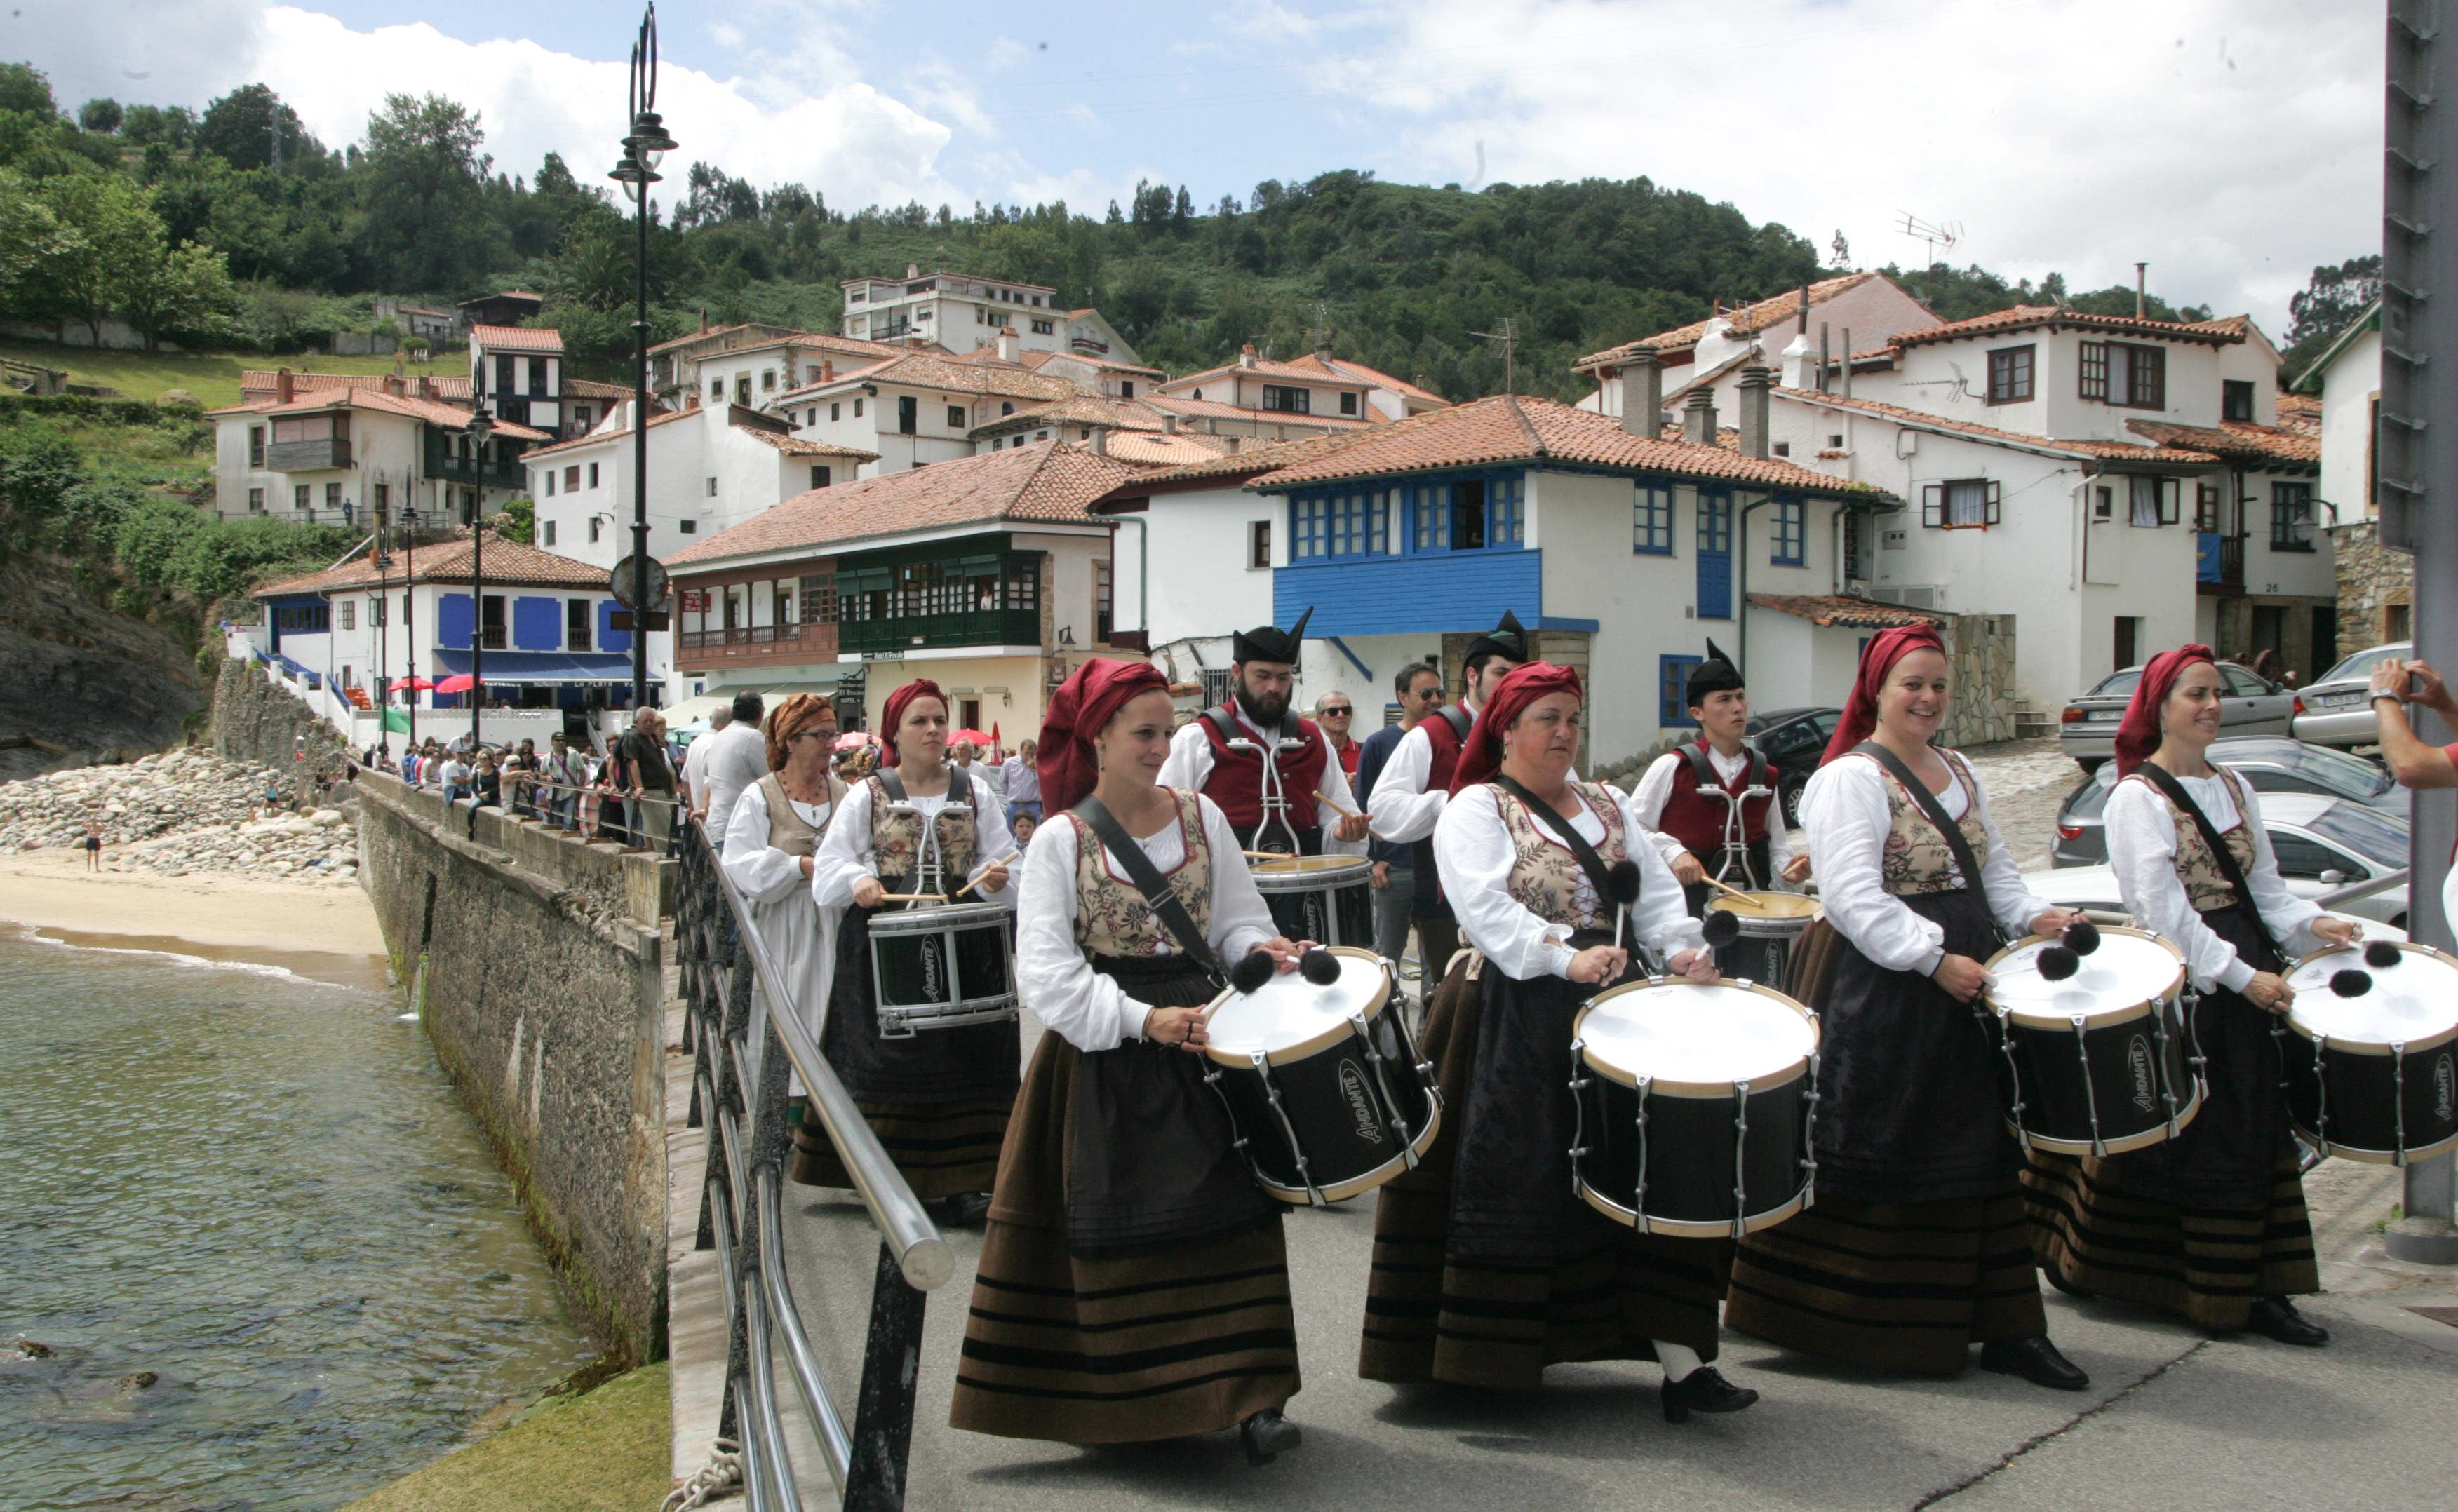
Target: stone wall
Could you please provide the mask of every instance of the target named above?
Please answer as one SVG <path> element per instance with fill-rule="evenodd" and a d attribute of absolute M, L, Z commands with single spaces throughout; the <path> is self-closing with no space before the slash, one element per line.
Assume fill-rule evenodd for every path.
<path fill-rule="evenodd" d="M 269 682 L 264 665 L 246 658 L 224 656 L 216 678 L 210 724 L 211 741 L 216 752 L 226 758 L 287 770 L 298 763 L 293 759 L 302 748 L 312 768 L 321 756 L 328 760 L 343 754 L 341 735 L 296 694 Z"/>
<path fill-rule="evenodd" d="M 2380 544 L 2377 520 L 2365 520 L 2329 528 L 2334 548 L 2338 592 L 2338 654 L 2343 657 L 2387 641 L 2410 638 L 2414 575 L 2412 555 L 2385 548 Z"/>
<path fill-rule="evenodd" d="M 1949 652 L 1951 702 L 1938 743 L 1952 749 L 2015 739 L 2014 711 L 2019 698 L 2016 684 L 2016 619 L 2012 614 L 1950 614 L 1939 629 Z"/>
<path fill-rule="evenodd" d="M 514 1180 L 534 1232 L 570 1285 L 581 1315 L 626 1365 L 662 1357 L 665 1327 L 666 1177 L 663 1132 L 663 946 L 656 921 L 671 891 L 672 862 L 589 843 L 491 809 L 475 813 L 381 775 L 360 775 L 361 882 L 373 900 L 395 968 L 406 982 L 424 983 L 423 1021 L 438 1059 Z"/>

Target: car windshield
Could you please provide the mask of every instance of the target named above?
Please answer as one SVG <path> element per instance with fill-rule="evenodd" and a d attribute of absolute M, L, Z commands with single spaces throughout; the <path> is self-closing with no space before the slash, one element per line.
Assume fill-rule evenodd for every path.
<path fill-rule="evenodd" d="M 2131 694 L 2143 673 L 2141 669 L 2132 669 L 2114 673 L 2091 690 L 2086 696 Z"/>
<path fill-rule="evenodd" d="M 2385 811 L 2344 803 L 2333 803 L 2305 826 L 2317 834 L 2354 852 L 2385 868 L 2406 867 L 2409 860 L 2409 827 Z"/>
<path fill-rule="evenodd" d="M 2328 682 L 2367 677 L 2376 666 L 2392 656 L 2408 656 L 2413 654 L 2411 644 L 2401 642 L 2371 648 L 2349 656 L 2328 671 L 2316 682 Z"/>
<path fill-rule="evenodd" d="M 2305 743 L 2284 753 L 2279 763 L 2288 772 L 2337 794 L 2368 800 L 2394 786 L 2393 779 L 2376 764 L 2353 755 Z"/>

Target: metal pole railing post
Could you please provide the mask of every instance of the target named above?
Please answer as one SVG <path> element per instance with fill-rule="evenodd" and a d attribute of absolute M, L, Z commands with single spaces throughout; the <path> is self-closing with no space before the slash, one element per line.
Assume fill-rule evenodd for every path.
<path fill-rule="evenodd" d="M 909 1285 L 896 1257 L 884 1240 L 880 1247 L 853 1438 L 853 1456 L 842 1503 L 848 1512 L 897 1512 L 903 1508 L 927 1294 Z"/>

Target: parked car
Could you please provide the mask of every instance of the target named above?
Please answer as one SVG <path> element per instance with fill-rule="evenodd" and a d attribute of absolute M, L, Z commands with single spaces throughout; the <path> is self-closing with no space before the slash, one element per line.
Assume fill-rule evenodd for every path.
<path fill-rule="evenodd" d="M 2391 812 L 2404 818 L 2410 813 L 2411 795 L 2375 763 L 2336 749 L 2277 736 L 2223 737 L 2211 745 L 2210 759 L 2228 765 L 2263 797 L 2281 793 L 2320 794 Z M 2069 795 L 2056 817 L 2052 864 L 2062 867 L 2101 864 L 2107 859 L 2102 824 L 2104 807 L 2116 777 L 2113 762 L 2087 776 Z"/>
<path fill-rule="evenodd" d="M 2367 649 L 2346 657 L 2304 689 L 2296 699 L 2292 733 L 2300 739 L 2343 748 L 2377 744 L 2378 736 L 2375 715 L 2370 699 L 2369 681 L 2372 671 L 2386 658 L 2414 656 L 2412 641 L 2398 641 Z"/>
<path fill-rule="evenodd" d="M 2279 793 L 2262 798 L 2265 827 L 2283 879 L 2297 895 L 2309 898 L 2406 867 L 2409 860 L 2409 828 L 2405 815 L 2340 798 L 2302 793 Z M 2112 868 L 2104 864 L 2044 869 L 2025 875 L 2033 891 L 2063 906 L 2115 910 L 2124 906 Z M 2405 883 L 2341 905 L 2334 911 L 2358 919 L 2407 928 L 2407 888 Z"/>
<path fill-rule="evenodd" d="M 1788 827 L 1800 827 L 1799 803 L 1802 789 L 1817 767 L 1826 744 L 1840 721 L 1841 709 L 1829 706 L 1787 708 L 1753 715 L 1747 728 L 1747 736 L 1776 770 L 1778 791 L 1783 818 Z"/>
<path fill-rule="evenodd" d="M 2114 741 L 2125 710 L 2145 669 L 2139 665 L 2116 672 L 2068 704 L 2060 715 L 2060 748 L 2091 772 L 2114 756 Z M 2225 735 L 2289 735 L 2295 710 L 2294 693 L 2234 662 L 2218 663 L 2223 680 L 2221 728 Z"/>

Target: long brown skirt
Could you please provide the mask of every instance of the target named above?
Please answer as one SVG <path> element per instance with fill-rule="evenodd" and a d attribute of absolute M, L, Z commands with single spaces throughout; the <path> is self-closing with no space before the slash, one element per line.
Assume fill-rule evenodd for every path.
<path fill-rule="evenodd" d="M 2111 1183 L 2097 1159 L 2032 1150 L 2024 1178 L 2032 1240 L 2040 1264 L 2079 1288 L 2106 1297 L 2164 1307 L 2214 1332 L 2241 1329 L 2259 1296 L 2312 1294 L 2320 1290 L 2313 1235 L 2298 1170 L 2291 1164 L 2279 1169 L 2267 1206 L 2246 1209 L 2190 1208 L 2134 1196 Z"/>
<path fill-rule="evenodd" d="M 1945 1374 L 1964 1369 L 1971 1343 L 2045 1334 L 2045 1314 L 2025 1225 L 2023 1192 L 2010 1182 L 2003 1192 L 1981 1198 L 1913 1204 L 1871 1204 L 1820 1196 L 1811 1210 L 1742 1240 L 1732 1270 L 1725 1325 L 1780 1346 L 1842 1360 L 1914 1372 Z"/>
<path fill-rule="evenodd" d="M 1290 1289 L 1281 1215 L 1229 1233 L 1103 1258 L 1073 1254 L 1069 1248 L 1066 1195 L 1079 1052 L 1055 1033 L 1044 1033 L 1029 1068 L 1002 1154 L 969 1315 L 949 1421 L 956 1428 L 1002 1436 L 1083 1443 L 1134 1442 L 1186 1437 L 1232 1427 L 1256 1412 L 1282 1407 L 1301 1387 Z"/>
<path fill-rule="evenodd" d="M 990 1190 L 1014 1101 L 1003 1097 L 947 1103 L 917 1104 L 858 1099 L 856 1104 L 890 1159 L 919 1198 L 933 1199 Z M 794 1156 L 789 1174 L 795 1182 L 821 1187 L 852 1188 L 853 1182 L 807 1099 L 802 1120 L 793 1126 Z"/>
<path fill-rule="evenodd" d="M 1513 1390 L 1535 1389 L 1546 1365 L 1609 1359 L 1654 1359 L 1656 1339 L 1683 1344 L 1710 1361 L 1719 1354 L 1718 1310 L 1733 1251 L 1731 1242 L 1644 1235 L 1598 1221 L 1598 1242 L 1567 1255 L 1527 1260 L 1460 1255 L 1448 1250 L 1453 1166 L 1474 1060 L 1481 995 L 1463 960 L 1447 977 L 1431 1003 L 1423 1046 L 1438 1065 L 1446 1110 L 1444 1126 L 1418 1168 L 1381 1188 L 1359 1368 L 1364 1378 L 1404 1383 L 1432 1381 Z"/>

